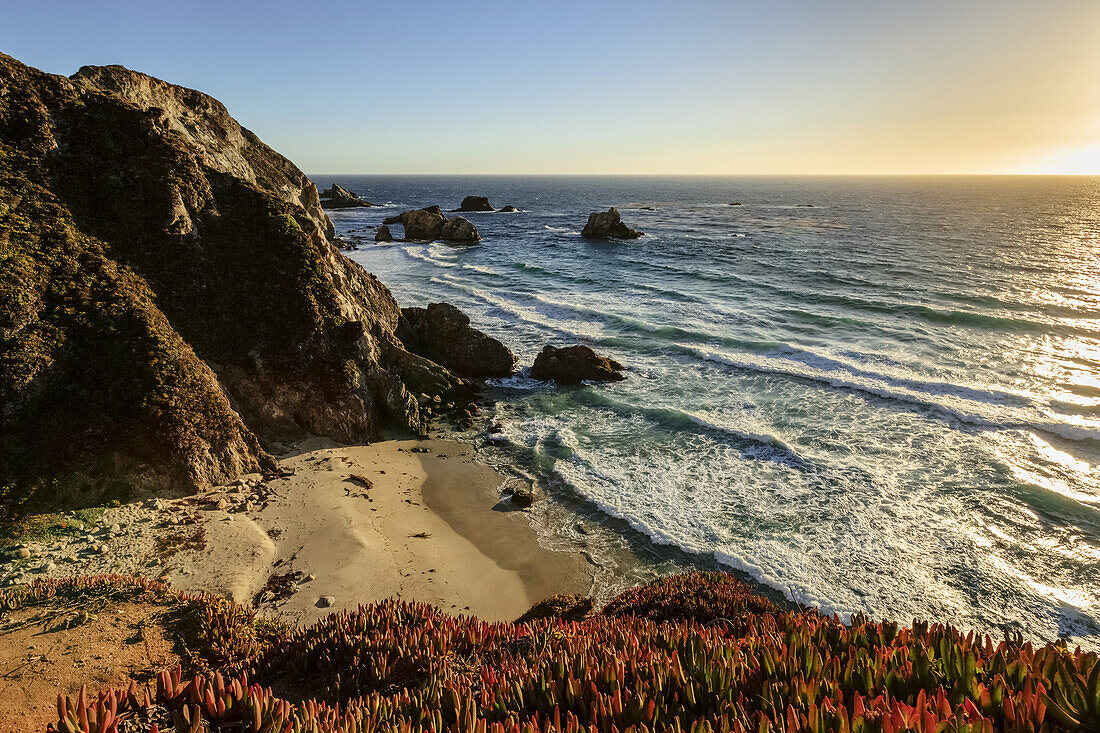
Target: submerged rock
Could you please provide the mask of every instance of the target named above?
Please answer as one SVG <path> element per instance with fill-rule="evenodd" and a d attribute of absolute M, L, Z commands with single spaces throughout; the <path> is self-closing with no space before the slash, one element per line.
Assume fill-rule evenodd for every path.
<path fill-rule="evenodd" d="M 356 194 L 332 182 L 330 188 L 320 193 L 320 202 L 322 207 L 326 209 L 336 209 L 360 207 L 371 207 L 375 205 L 362 199 Z"/>
<path fill-rule="evenodd" d="M 515 206 L 511 205 L 507 205 L 498 210 L 501 213 L 513 213 L 520 211 Z"/>
<path fill-rule="evenodd" d="M 466 196 L 458 208 L 451 211 L 460 212 L 490 212 L 495 210 L 489 202 L 487 197 L 477 196 Z"/>
<path fill-rule="evenodd" d="M 618 210 L 613 207 L 605 212 L 594 212 L 589 215 L 589 219 L 582 231 L 582 236 L 593 239 L 633 239 L 643 236 L 642 232 L 630 228 L 623 223 Z"/>
<path fill-rule="evenodd" d="M 396 333 L 405 349 L 443 366 L 456 373 L 470 378 L 501 377 L 513 374 L 517 358 L 501 342 L 470 326 L 470 319 L 456 307 L 447 303 L 431 303 L 427 308 L 409 307 L 403 309 Z"/>
<path fill-rule="evenodd" d="M 598 355 L 590 348 L 584 345 L 556 348 L 547 344 L 536 358 L 530 372 L 532 378 L 545 381 L 552 380 L 562 384 L 579 384 L 585 381 L 620 381 L 625 378 L 621 373 L 625 366 L 611 359 Z"/>

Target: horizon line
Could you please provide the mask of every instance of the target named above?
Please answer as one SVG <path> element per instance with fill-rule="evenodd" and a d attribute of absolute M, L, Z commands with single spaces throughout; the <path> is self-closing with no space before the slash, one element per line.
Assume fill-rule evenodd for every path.
<path fill-rule="evenodd" d="M 695 177 L 699 178 L 752 177 L 787 177 L 791 178 L 828 177 L 872 178 L 877 177 L 911 178 L 928 177 L 946 177 L 963 178 L 967 177 L 1032 178 L 1100 178 L 1100 172 L 1092 173 L 833 173 L 540 173 L 518 172 L 478 172 L 466 173 L 444 172 L 321 172 L 305 174 L 310 177 L 333 176 L 430 176 L 437 177 L 452 176 L 456 177 L 469 176 L 521 176 L 544 177 Z"/>

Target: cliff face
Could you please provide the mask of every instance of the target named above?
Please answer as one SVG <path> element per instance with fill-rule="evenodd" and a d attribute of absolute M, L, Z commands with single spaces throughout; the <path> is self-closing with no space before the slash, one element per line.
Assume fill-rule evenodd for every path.
<path fill-rule="evenodd" d="M 167 486 L 187 491 L 272 464 L 262 445 L 309 432 L 348 442 L 377 439 L 385 422 L 425 432 L 418 404 L 408 390 L 461 391 L 463 381 L 421 357 L 406 353 L 393 335 L 401 311 L 385 286 L 339 253 L 328 239 L 332 229 L 313 184 L 292 164 L 234 121 L 219 101 L 117 66 L 84 68 L 70 78 L 45 74 L 0 54 L 0 483 L 5 502 L 122 493 Z"/>

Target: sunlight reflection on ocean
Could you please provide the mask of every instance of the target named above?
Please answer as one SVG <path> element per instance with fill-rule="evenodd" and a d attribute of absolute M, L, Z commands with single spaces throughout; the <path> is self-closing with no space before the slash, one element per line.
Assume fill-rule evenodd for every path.
<path fill-rule="evenodd" d="M 469 313 L 475 325 L 509 343 L 527 366 L 544 343 L 583 342 L 631 366 L 625 383 L 561 390 L 520 377 L 495 383 L 493 416 L 512 444 L 494 454 L 528 472 L 553 498 L 534 513 L 549 542 L 582 546 L 609 569 L 600 578 L 605 590 L 690 564 L 721 565 L 743 571 L 791 598 L 832 611 L 901 619 L 930 618 L 997 633 L 1004 625 L 1037 637 L 1063 636 L 1096 649 L 1100 641 L 1100 178 L 449 178 L 338 177 L 334 180 L 388 207 L 334 213 L 338 232 L 364 242 L 351 256 L 387 283 L 404 306 L 446 299 Z M 396 210 L 435 204 L 451 209 L 467 194 L 487 195 L 495 205 L 516 204 L 521 214 L 467 214 L 485 237 L 479 245 L 373 244 L 373 227 Z M 588 212 L 611 205 L 647 237 L 627 243 L 591 243 L 577 236 Z"/>

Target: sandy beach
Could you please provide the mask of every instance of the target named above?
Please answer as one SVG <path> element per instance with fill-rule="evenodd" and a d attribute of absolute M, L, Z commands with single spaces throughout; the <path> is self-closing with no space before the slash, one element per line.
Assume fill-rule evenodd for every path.
<path fill-rule="evenodd" d="M 393 597 L 430 603 L 449 611 L 474 614 L 488 620 L 514 619 L 540 599 L 559 592 L 588 593 L 593 579 L 584 557 L 544 549 L 524 515 L 498 496 L 502 475 L 475 460 L 472 446 L 445 440 L 391 440 L 365 446 L 341 446 L 322 438 L 300 442 L 280 463 L 288 476 L 266 482 L 267 497 L 244 512 L 212 504 L 198 514 L 206 529 L 204 549 L 177 553 L 170 562 L 167 580 L 176 588 L 222 592 L 242 603 L 257 599 L 264 612 L 304 625 L 332 611 Z"/>

